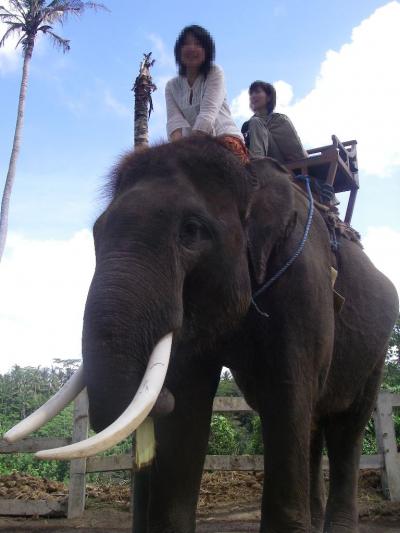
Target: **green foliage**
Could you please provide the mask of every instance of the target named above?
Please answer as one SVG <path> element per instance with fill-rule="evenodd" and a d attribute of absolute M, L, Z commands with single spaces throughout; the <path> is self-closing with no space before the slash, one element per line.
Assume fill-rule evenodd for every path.
<path fill-rule="evenodd" d="M 386 362 L 383 377 L 382 388 L 391 392 L 396 393 L 400 393 L 400 363 L 398 359 L 396 360 L 390 360 Z"/>
<path fill-rule="evenodd" d="M 15 471 L 26 474 L 39 477 L 47 478 L 59 481 L 64 481 L 68 478 L 69 470 L 69 463 L 64 461 L 40 461 L 34 458 L 33 454 L 19 454 L 17 455 L 11 454 L 2 456 L 0 464 L 0 475 L 7 475 Z"/>
<path fill-rule="evenodd" d="M 231 374 L 228 370 L 222 371 L 220 382 L 217 391 L 216 396 L 229 397 L 238 397 L 243 396 L 239 388 L 233 378 Z"/>
<path fill-rule="evenodd" d="M 262 433 L 261 420 L 259 416 L 254 416 L 252 420 L 251 434 L 250 437 L 247 452 L 249 454 L 263 454 L 263 442 Z"/>
<path fill-rule="evenodd" d="M 51 396 L 67 381 L 78 365 L 78 360 L 57 360 L 55 365 L 50 368 L 37 368 L 29 367 L 23 368 L 16 366 L 9 372 L 0 376 L 0 434 L 2 434 L 23 418 L 27 416 L 41 405 Z M 24 473 L 63 481 L 68 477 L 69 463 L 56 461 L 40 461 L 34 458 L 33 454 L 9 454 L 1 456 L 0 467 L 0 474 L 9 474 L 14 470 Z M 50 437 L 70 437 L 72 432 L 73 406 L 70 405 L 51 421 L 31 436 Z"/>
<path fill-rule="evenodd" d="M 390 340 L 383 377 L 382 388 L 394 393 L 400 393 L 400 316 L 397 320 Z M 393 416 L 397 443 L 400 450 L 400 412 L 398 409 L 394 409 L 394 414 Z"/>
<path fill-rule="evenodd" d="M 217 414 L 219 415 L 213 415 L 211 422 L 211 428 L 208 449 L 208 453 L 214 455 L 230 455 L 238 453 L 238 434 L 232 422 L 227 417 Z"/>
<path fill-rule="evenodd" d="M 244 412 L 240 413 L 228 413 L 224 415 L 231 423 L 235 430 L 237 435 L 238 454 L 247 454 L 249 446 L 249 436 L 252 430 L 252 422 L 255 415 L 250 412 Z M 221 375 L 221 379 L 217 391 L 216 396 L 231 397 L 241 397 L 242 393 L 233 378 L 229 370 L 224 370 Z"/>
<path fill-rule="evenodd" d="M 373 419 L 370 419 L 365 430 L 362 451 L 362 453 L 366 455 L 373 455 L 377 453 L 377 449 L 376 436 L 374 424 Z"/>
<path fill-rule="evenodd" d="M 400 316 L 399 316 L 394 327 L 392 335 L 389 344 L 388 358 L 395 358 L 400 359 Z"/>

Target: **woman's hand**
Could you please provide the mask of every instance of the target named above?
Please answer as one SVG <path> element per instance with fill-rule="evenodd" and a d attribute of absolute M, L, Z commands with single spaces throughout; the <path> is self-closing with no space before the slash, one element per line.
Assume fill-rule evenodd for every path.
<path fill-rule="evenodd" d="M 175 141 L 179 140 L 183 137 L 182 130 L 181 128 L 178 129 L 172 132 L 171 137 L 170 135 L 171 141 Z"/>
<path fill-rule="evenodd" d="M 195 136 L 200 136 L 204 137 L 205 135 L 207 138 L 208 134 L 206 132 L 199 130 L 193 129 L 192 131 L 192 135 Z"/>

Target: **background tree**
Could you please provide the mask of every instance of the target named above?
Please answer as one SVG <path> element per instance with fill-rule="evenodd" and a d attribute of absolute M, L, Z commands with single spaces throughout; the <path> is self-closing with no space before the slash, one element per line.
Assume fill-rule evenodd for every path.
<path fill-rule="evenodd" d="M 223 370 L 221 376 L 219 385 L 217 391 L 216 396 L 234 397 L 238 397 L 243 396 L 239 388 L 233 378 L 229 370 Z"/>
<path fill-rule="evenodd" d="M 149 143 L 148 136 L 148 120 L 153 109 L 152 98 L 152 93 L 157 89 L 152 80 L 150 69 L 156 61 L 151 59 L 152 52 L 143 54 L 143 59 L 140 65 L 139 74 L 136 79 L 132 89 L 134 92 L 135 97 L 134 110 L 134 144 L 135 148 L 142 147 L 147 147 Z"/>
<path fill-rule="evenodd" d="M 400 317 L 399 317 L 394 327 L 391 339 L 390 339 L 388 352 L 387 354 L 382 387 L 385 389 L 395 393 L 400 393 Z"/>
<path fill-rule="evenodd" d="M 400 365 L 400 318 L 399 316 L 394 327 L 392 336 L 389 343 L 389 348 L 388 357 L 391 359 L 397 359 L 398 364 Z"/>
<path fill-rule="evenodd" d="M 54 24 L 64 22 L 69 15 L 81 16 L 86 8 L 94 9 L 101 8 L 105 9 L 103 5 L 93 2 L 87 2 L 75 0 L 55 0 L 51 1 L 41 0 L 8 0 L 8 6 L 0 5 L 0 21 L 9 27 L 0 40 L 0 47 L 4 45 L 7 39 L 16 33 L 20 36 L 16 46 L 22 46 L 23 65 L 15 130 L 8 171 L 2 198 L 0 217 L 0 262 L 4 251 L 7 236 L 10 200 L 16 172 L 16 164 L 20 149 L 30 64 L 37 36 L 41 33 L 49 37 L 53 43 L 65 53 L 70 49 L 69 40 L 62 38 L 53 31 Z"/>
<path fill-rule="evenodd" d="M 208 453 L 214 455 L 228 455 L 237 454 L 239 450 L 238 435 L 236 428 L 229 418 L 220 414 L 212 416 L 209 441 L 208 446 Z"/>

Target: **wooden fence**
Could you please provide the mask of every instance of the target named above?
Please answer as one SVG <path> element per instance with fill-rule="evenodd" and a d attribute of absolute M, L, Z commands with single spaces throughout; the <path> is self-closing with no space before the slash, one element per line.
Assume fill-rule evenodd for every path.
<path fill-rule="evenodd" d="M 82 516 L 85 505 L 86 474 L 96 472 L 107 472 L 121 470 L 133 470 L 133 458 L 131 454 L 109 456 L 97 456 L 86 459 L 72 460 L 70 464 L 70 476 L 68 505 L 42 500 L 36 501 L 6 500 L 0 498 L 0 514 L 19 515 L 66 513 L 69 518 Z M 376 431 L 378 455 L 362 455 L 359 469 L 380 469 L 382 473 L 382 484 L 385 496 L 393 501 L 400 501 L 400 454 L 397 450 L 393 417 L 393 407 L 400 407 L 400 394 L 380 392 L 373 417 Z M 72 439 L 42 438 L 27 438 L 16 444 L 8 444 L 0 441 L 0 453 L 13 453 L 32 452 L 64 445 L 81 440 L 87 437 L 89 425 L 87 396 L 85 390 L 75 399 L 74 414 L 74 423 Z M 263 469 L 263 455 L 213 456 L 206 456 L 205 470 L 258 471 Z M 247 412 L 252 411 L 243 398 L 235 397 L 217 397 L 214 401 L 213 412 Z M 326 457 L 323 467 L 328 468 Z"/>

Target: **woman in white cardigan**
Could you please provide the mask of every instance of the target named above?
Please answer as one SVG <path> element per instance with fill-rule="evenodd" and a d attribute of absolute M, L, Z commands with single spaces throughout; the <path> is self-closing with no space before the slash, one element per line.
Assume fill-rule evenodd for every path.
<path fill-rule="evenodd" d="M 215 44 L 210 34 L 202 27 L 194 25 L 183 29 L 176 42 L 174 51 L 179 70 L 179 75 L 168 82 L 165 90 L 167 114 L 167 132 L 169 140 L 174 141 L 193 134 L 208 134 L 217 137 L 224 146 L 232 151 L 244 162 L 248 162 L 248 153 L 243 141 L 242 135 L 232 118 L 227 100 L 223 70 L 213 63 L 215 55 Z"/>

